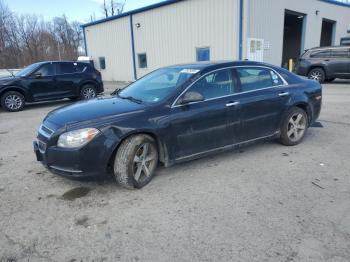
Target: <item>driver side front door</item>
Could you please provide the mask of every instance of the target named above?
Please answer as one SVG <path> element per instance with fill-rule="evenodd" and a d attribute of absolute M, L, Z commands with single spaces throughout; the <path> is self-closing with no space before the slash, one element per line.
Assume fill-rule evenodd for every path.
<path fill-rule="evenodd" d="M 26 81 L 27 81 L 28 88 L 30 93 L 35 101 L 39 101 L 53 98 L 55 93 L 56 88 L 55 69 L 53 64 L 52 63 L 49 63 L 42 65 L 39 69 L 32 73 Z"/>
<path fill-rule="evenodd" d="M 235 91 L 234 81 L 232 79 L 232 69 L 222 69 L 209 74 L 203 77 L 193 84 L 183 95 L 187 92 L 197 92 L 204 96 L 205 100 L 187 104 L 175 104 L 171 109 L 171 125 L 170 129 L 175 142 L 172 149 L 175 159 L 179 160 L 199 154 L 204 153 L 233 144 L 232 137 L 233 134 L 229 131 L 228 122 L 234 123 L 239 130 L 239 117 L 238 108 L 232 105 L 232 98 Z M 232 110 L 238 111 L 233 115 Z M 237 120 L 234 121 L 233 117 Z"/>

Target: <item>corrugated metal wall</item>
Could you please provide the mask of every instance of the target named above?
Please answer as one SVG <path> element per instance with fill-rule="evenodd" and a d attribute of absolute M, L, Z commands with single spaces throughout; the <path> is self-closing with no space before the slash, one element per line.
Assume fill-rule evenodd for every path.
<path fill-rule="evenodd" d="M 133 14 L 133 24 L 137 78 L 160 67 L 180 63 L 194 62 L 196 58 L 196 47 L 210 47 L 210 60 L 229 60 L 238 59 L 239 45 L 239 0 L 186 0 L 138 13 Z M 270 43 L 268 50 L 264 50 L 263 61 L 281 66 L 283 43 L 284 15 L 285 9 L 307 14 L 304 43 L 304 49 L 320 45 L 321 26 L 323 17 L 337 22 L 335 38 L 337 45 L 350 26 L 350 8 L 335 5 L 316 0 L 244 0 L 243 31 L 243 58 L 246 57 L 247 38 L 261 38 Z M 112 80 L 129 81 L 134 79 L 130 25 L 130 17 L 126 16 L 118 19 L 86 27 L 85 31 L 88 55 L 92 57 L 99 69 L 98 58 L 104 56 L 106 60 L 106 69 L 102 71 L 104 80 Z M 146 53 L 148 67 L 144 69 L 139 68 L 137 54 Z M 320 10 L 317 16 L 316 10 Z"/>
<path fill-rule="evenodd" d="M 133 15 L 134 25 L 135 47 L 135 53 L 147 53 L 148 69 L 143 69 L 137 68 L 137 75 L 141 76 L 157 68 L 172 64 L 192 62 L 196 61 L 196 47 L 210 47 L 210 60 L 236 59 L 238 52 L 238 0 L 189 0 Z M 136 22 L 140 24 L 139 28 L 135 27 Z"/>
<path fill-rule="evenodd" d="M 100 70 L 104 80 L 111 81 L 129 81 L 133 79 L 133 72 L 131 40 L 129 17 L 124 17 L 119 19 L 91 26 L 85 28 L 85 34 L 87 45 L 87 51 L 89 56 L 93 58 L 96 68 Z M 99 69 L 99 57 L 105 57 L 106 66 L 105 70 Z"/>
<path fill-rule="evenodd" d="M 239 0 L 187 0 L 133 15 L 133 23 L 137 77 L 140 77 L 147 73 L 164 66 L 181 63 L 196 62 L 196 47 L 210 47 L 210 60 L 232 60 L 238 58 L 238 14 Z M 88 55 L 92 57 L 98 69 L 98 57 L 106 56 L 106 70 L 101 70 L 104 80 L 133 80 L 133 73 L 130 26 L 129 16 L 86 27 L 85 31 Z M 148 68 L 144 69 L 139 68 L 137 54 L 146 52 Z M 135 27 L 138 22 L 141 27 Z"/>
<path fill-rule="evenodd" d="M 285 9 L 291 10 L 297 12 L 306 14 L 306 24 L 304 36 L 304 49 L 315 47 L 320 45 L 320 40 L 322 23 L 322 19 L 324 18 L 336 21 L 335 45 L 339 45 L 341 37 L 345 36 L 350 26 L 350 8 L 327 3 L 321 1 L 313 0 L 245 0 L 244 11 L 244 39 L 249 38 L 261 38 L 270 43 L 270 48 L 264 51 L 264 61 L 280 66 L 282 61 L 284 19 Z M 246 57 L 246 40 L 243 44 L 244 52 L 244 57 Z M 317 16 L 316 14 L 317 9 L 319 11 Z"/>

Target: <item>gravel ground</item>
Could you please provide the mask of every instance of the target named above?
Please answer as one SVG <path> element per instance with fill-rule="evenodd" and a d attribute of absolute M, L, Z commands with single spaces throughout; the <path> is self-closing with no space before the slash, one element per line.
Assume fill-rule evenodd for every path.
<path fill-rule="evenodd" d="M 273 142 L 264 143 L 171 167 L 159 169 L 154 180 L 142 190 L 130 191 L 117 186 L 112 178 L 102 181 L 73 181 L 50 174 L 35 159 L 32 149 L 32 141 L 35 137 L 37 128 L 43 118 L 50 110 L 71 102 L 54 102 L 28 106 L 24 111 L 16 113 L 0 112 L 0 261 L 164 261 L 324 261 L 333 262 L 350 261 L 350 83 L 345 81 L 324 85 L 324 99 L 319 127 L 310 128 L 303 143 L 295 147 L 286 147 Z M 112 90 L 115 85 L 109 82 L 107 90 Z"/>

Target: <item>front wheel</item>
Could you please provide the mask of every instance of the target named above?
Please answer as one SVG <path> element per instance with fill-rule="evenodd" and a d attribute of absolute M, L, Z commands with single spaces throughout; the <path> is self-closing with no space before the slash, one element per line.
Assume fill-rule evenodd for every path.
<path fill-rule="evenodd" d="M 116 154 L 114 164 L 114 174 L 118 183 L 122 186 L 129 189 L 141 188 L 150 182 L 154 176 L 155 172 L 158 162 L 158 152 L 157 148 L 156 143 L 153 138 L 147 135 L 136 135 L 128 138 L 122 142 Z"/>
<path fill-rule="evenodd" d="M 302 109 L 295 107 L 293 107 L 287 114 L 287 115 L 283 123 L 281 130 L 280 142 L 285 145 L 290 146 L 296 145 L 300 143 L 303 139 L 307 130 L 308 126 L 308 117 L 306 112 Z"/>
<path fill-rule="evenodd" d="M 97 96 L 96 89 L 93 85 L 84 85 L 81 89 L 80 95 L 80 99 L 82 100 L 86 100 L 94 98 Z"/>
<path fill-rule="evenodd" d="M 10 112 L 16 112 L 22 110 L 25 104 L 25 100 L 24 96 L 20 93 L 15 91 L 10 91 L 8 92 L 7 92 L 1 96 L 1 106 L 6 110 Z"/>

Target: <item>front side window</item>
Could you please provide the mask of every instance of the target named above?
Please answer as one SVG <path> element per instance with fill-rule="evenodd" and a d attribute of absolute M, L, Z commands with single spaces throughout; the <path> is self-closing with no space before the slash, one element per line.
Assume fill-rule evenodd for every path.
<path fill-rule="evenodd" d="M 210 49 L 209 47 L 207 48 L 197 48 L 196 51 L 196 61 L 198 62 L 205 61 L 209 61 L 210 59 Z"/>
<path fill-rule="evenodd" d="M 265 68 L 260 68 L 248 67 L 246 68 L 237 68 L 237 72 L 240 80 L 241 86 L 241 92 L 244 92 L 256 90 L 264 88 L 276 86 L 283 85 L 283 80 L 272 70 Z"/>
<path fill-rule="evenodd" d="M 36 71 L 35 74 L 41 74 L 41 77 L 50 76 L 54 75 L 54 68 L 52 64 L 45 64 Z"/>
<path fill-rule="evenodd" d="M 232 78 L 232 69 L 224 69 L 222 70 L 216 71 L 204 77 L 197 81 L 194 85 L 189 88 L 187 92 L 197 92 L 203 95 L 205 101 L 206 100 L 216 98 L 233 94 L 235 91 L 234 84 Z"/>
<path fill-rule="evenodd" d="M 75 67 L 73 63 L 58 63 L 57 66 L 57 74 L 69 74 L 74 73 L 76 72 Z"/>
<path fill-rule="evenodd" d="M 155 103 L 161 101 L 171 94 L 176 91 L 176 89 L 184 83 L 195 74 L 200 71 L 195 69 L 177 68 L 163 68 L 155 71 L 145 76 L 139 80 L 133 83 L 121 91 L 117 94 L 122 98 L 126 98 L 130 97 L 136 99 L 141 101 L 139 102 Z"/>

